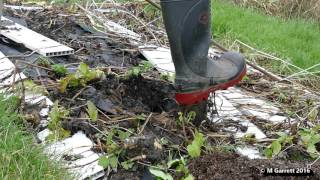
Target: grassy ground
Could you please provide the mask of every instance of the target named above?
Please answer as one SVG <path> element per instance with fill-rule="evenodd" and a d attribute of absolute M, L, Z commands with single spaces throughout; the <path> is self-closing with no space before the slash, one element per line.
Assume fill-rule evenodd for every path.
<path fill-rule="evenodd" d="M 279 17 L 272 17 L 256 10 L 236 6 L 223 0 L 212 0 L 213 14 L 213 30 L 214 36 L 221 40 L 230 38 L 233 40 L 238 39 L 258 49 L 274 53 L 283 58 L 289 58 L 296 65 L 303 68 L 306 68 L 316 64 L 320 63 L 320 24 L 311 21 L 307 21 L 300 19 L 285 20 Z"/>
<path fill-rule="evenodd" d="M 59 168 L 56 164 L 51 161 L 44 155 L 42 150 L 39 146 L 35 146 L 34 140 L 32 135 L 24 130 L 23 126 L 17 115 L 14 112 L 14 105 L 16 101 L 12 100 L 4 101 L 2 97 L 0 97 L 0 163 L 0 179 L 24 179 L 28 180 L 39 179 L 39 180 L 46 179 L 70 179 L 65 169 Z"/>

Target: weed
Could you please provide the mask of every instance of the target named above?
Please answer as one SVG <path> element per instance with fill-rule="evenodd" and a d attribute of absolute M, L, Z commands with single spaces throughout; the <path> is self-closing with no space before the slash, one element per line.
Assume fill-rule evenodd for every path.
<path fill-rule="evenodd" d="M 35 94 L 48 95 L 48 92 L 45 87 L 41 86 L 40 86 L 36 84 L 31 80 L 25 80 L 23 83 L 26 93 L 27 94 L 32 93 L 30 94 Z M 22 84 L 17 85 L 20 86 L 22 86 Z"/>
<path fill-rule="evenodd" d="M 39 56 L 39 58 L 37 60 L 37 65 L 44 67 L 45 67 L 49 68 L 51 65 L 51 63 L 49 58 L 43 56 Z"/>
<path fill-rule="evenodd" d="M 68 72 L 68 71 L 64 66 L 64 65 L 59 64 L 55 64 L 51 66 L 51 67 L 53 71 L 57 76 L 61 77 L 65 76 Z"/>
<path fill-rule="evenodd" d="M 150 4 L 148 4 L 144 6 L 143 12 L 147 19 L 145 20 L 147 21 L 151 21 L 155 19 L 156 18 L 161 17 L 161 11 L 160 11 L 152 5 Z"/>
<path fill-rule="evenodd" d="M 320 156 L 320 155 L 316 148 L 316 144 L 320 142 L 320 135 L 317 128 L 309 129 L 303 128 L 305 129 L 300 130 L 298 133 L 300 137 L 300 143 L 307 151 L 311 157 L 315 158 L 319 156 Z"/>
<path fill-rule="evenodd" d="M 129 131 L 124 131 L 119 129 L 113 128 L 108 132 L 108 134 L 105 141 L 106 141 L 106 145 L 105 149 L 107 153 L 107 155 L 103 156 L 100 157 L 98 162 L 102 167 L 107 168 L 109 167 L 116 171 L 119 165 L 125 169 L 129 169 L 133 167 L 134 163 L 130 160 L 125 160 L 121 162 L 119 160 L 125 153 L 125 149 L 117 144 L 115 141 L 113 141 L 114 138 L 118 139 L 123 142 L 124 141 L 132 135 Z"/>
<path fill-rule="evenodd" d="M 131 77 L 137 76 L 141 74 L 141 69 L 138 67 L 133 67 L 129 69 L 126 73 L 126 79 L 130 78 Z"/>
<path fill-rule="evenodd" d="M 187 149 L 188 153 L 192 158 L 199 157 L 201 153 L 201 147 L 204 145 L 205 139 L 202 133 L 200 133 L 196 131 L 194 137 L 194 139 L 191 144 L 187 146 Z"/>
<path fill-rule="evenodd" d="M 190 123 L 194 120 L 196 116 L 196 112 L 194 111 L 190 111 L 190 113 L 189 111 L 185 117 L 184 113 L 180 112 L 178 113 L 179 117 L 178 118 L 177 125 L 181 127 L 182 126 L 184 125 L 182 124 L 186 125 Z"/>
<path fill-rule="evenodd" d="M 88 65 L 84 63 L 80 63 L 80 64 L 76 72 L 68 74 L 67 76 L 59 80 L 60 85 L 59 86 L 59 90 L 62 94 L 63 93 L 66 91 L 67 87 L 73 88 L 81 86 L 86 86 L 88 82 L 99 79 L 104 79 L 105 77 L 105 75 L 103 71 L 99 70 L 90 70 Z"/>
<path fill-rule="evenodd" d="M 178 173 L 182 173 L 183 175 L 184 176 L 180 179 L 187 180 L 192 180 L 195 178 L 191 175 L 187 166 L 187 162 L 185 161 L 187 161 L 184 157 L 180 157 L 180 159 L 178 159 L 172 160 L 167 163 L 167 167 L 170 168 L 175 168 L 176 172 Z"/>
<path fill-rule="evenodd" d="M 155 67 L 148 61 L 143 61 L 137 66 L 135 66 L 131 68 L 126 72 L 126 77 L 125 75 L 126 79 L 127 79 L 133 76 L 137 76 L 143 74 L 141 73 L 145 73 L 153 69 Z"/>
<path fill-rule="evenodd" d="M 118 157 L 114 154 L 110 154 L 112 155 L 103 156 L 99 158 L 98 164 L 102 166 L 104 168 L 110 167 L 115 170 L 117 169 L 118 165 L 119 161 L 118 163 Z"/>
<path fill-rule="evenodd" d="M 143 121 L 148 117 L 143 113 L 135 116 L 136 120 Z"/>
<path fill-rule="evenodd" d="M 160 78 L 160 79 L 165 81 L 169 81 L 173 82 L 175 78 L 175 74 L 165 73 L 161 73 Z"/>
<path fill-rule="evenodd" d="M 69 115 L 69 111 L 64 108 L 65 107 L 59 106 L 59 105 L 58 101 L 55 101 L 49 114 L 49 116 L 50 120 L 47 128 L 53 132 L 46 138 L 50 141 L 63 139 L 69 137 L 71 134 L 71 132 L 67 130 L 65 130 L 62 126 L 62 122 L 63 118 Z"/>
<path fill-rule="evenodd" d="M 125 161 L 121 162 L 121 166 L 126 170 L 128 170 L 132 168 L 134 164 L 135 163 L 129 160 L 127 161 Z"/>
<path fill-rule="evenodd" d="M 248 133 L 244 135 L 241 139 L 243 142 L 248 142 L 246 143 L 254 144 L 256 141 L 255 134 L 251 133 Z"/>
<path fill-rule="evenodd" d="M 94 122 L 97 121 L 98 117 L 98 111 L 95 105 L 90 101 L 88 101 L 87 104 L 87 112 L 89 116 L 90 120 Z"/>
<path fill-rule="evenodd" d="M 173 177 L 168 173 L 166 173 L 161 170 L 154 168 L 149 168 L 150 173 L 154 175 L 157 179 L 166 180 L 173 180 Z"/>
<path fill-rule="evenodd" d="M 293 136 L 290 136 L 285 133 L 279 132 L 281 133 L 277 133 L 279 137 L 279 138 L 274 141 L 265 149 L 264 153 L 266 156 L 266 157 L 270 158 L 274 157 L 280 153 L 284 146 L 292 144 Z"/>

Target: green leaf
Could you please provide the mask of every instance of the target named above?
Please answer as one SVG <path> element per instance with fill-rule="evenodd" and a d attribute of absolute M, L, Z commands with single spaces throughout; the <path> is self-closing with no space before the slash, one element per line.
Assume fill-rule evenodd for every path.
<path fill-rule="evenodd" d="M 117 169 L 118 165 L 118 160 L 117 156 L 113 155 L 109 155 L 107 156 L 103 156 L 99 157 L 98 164 L 104 168 L 107 168 L 109 166 L 113 168 L 113 169 Z"/>
<path fill-rule="evenodd" d="M 187 115 L 186 122 L 189 123 L 194 120 L 196 116 L 196 112 L 194 111 L 190 111 Z"/>
<path fill-rule="evenodd" d="M 242 80 L 243 81 L 249 81 L 251 79 L 246 75 L 245 75 Z"/>
<path fill-rule="evenodd" d="M 201 153 L 201 147 L 202 147 L 204 142 L 204 138 L 203 134 L 200 133 L 196 131 L 194 139 L 191 144 L 187 146 L 187 149 L 188 153 L 192 158 L 199 157 Z"/>
<path fill-rule="evenodd" d="M 71 133 L 70 131 L 66 130 L 61 127 L 61 128 L 51 131 L 53 132 L 49 134 L 46 138 L 47 141 L 52 142 L 59 140 L 62 140 L 68 137 L 70 137 Z"/>
<path fill-rule="evenodd" d="M 30 93 L 35 94 L 49 95 L 48 94 L 48 92 L 45 87 L 41 86 L 40 86 L 36 84 L 31 80 L 25 80 L 23 84 L 25 88 L 26 92 L 26 95 Z"/>
<path fill-rule="evenodd" d="M 89 72 L 89 66 L 86 64 L 82 62 L 81 62 L 78 68 L 79 75 L 82 76 L 86 76 Z"/>
<path fill-rule="evenodd" d="M 104 169 L 108 167 L 110 163 L 109 159 L 105 156 L 101 156 L 100 158 L 99 156 L 98 165 L 99 165 L 103 167 Z"/>
<path fill-rule="evenodd" d="M 62 118 L 67 116 L 69 115 L 69 111 L 64 108 L 59 106 L 59 102 L 57 101 L 55 101 L 51 110 L 49 113 L 50 120 L 48 126 L 49 129 L 53 131 L 56 130 L 60 130 L 58 129 L 62 128 L 61 123 Z"/>
<path fill-rule="evenodd" d="M 319 143 L 320 141 L 320 134 L 319 136 L 317 128 L 313 129 L 307 129 L 305 128 L 299 131 L 300 138 L 300 142 L 307 150 L 307 151 L 311 157 L 316 158 L 319 153 L 316 148 L 315 144 Z"/>
<path fill-rule="evenodd" d="M 67 70 L 64 66 L 65 65 L 58 64 L 53 65 L 51 66 L 55 74 L 59 76 L 65 76 L 66 75 L 68 71 Z"/>
<path fill-rule="evenodd" d="M 113 169 L 117 169 L 118 165 L 118 157 L 114 155 L 110 157 L 109 156 L 110 165 Z"/>
<path fill-rule="evenodd" d="M 301 135 L 301 140 L 303 144 L 304 145 L 308 145 L 310 142 L 311 136 L 309 135 L 303 135 L 302 137 Z"/>
<path fill-rule="evenodd" d="M 277 140 L 276 140 L 272 142 L 271 145 L 264 150 L 264 153 L 267 158 L 271 158 L 280 153 L 282 147 L 280 142 Z"/>
<path fill-rule="evenodd" d="M 132 168 L 134 164 L 133 162 L 129 161 L 125 161 L 121 163 L 121 166 L 126 170 L 128 170 Z"/>
<path fill-rule="evenodd" d="M 98 116 L 98 111 L 95 105 L 90 101 L 87 102 L 87 108 L 88 106 L 87 112 L 91 120 L 95 122 L 96 120 L 97 122 Z"/>
<path fill-rule="evenodd" d="M 130 137 L 131 133 L 127 131 L 118 130 L 118 132 L 117 130 L 120 140 L 122 140 L 122 141 Z"/>
<path fill-rule="evenodd" d="M 188 176 L 183 179 L 185 180 L 194 180 L 194 178 L 190 173 Z"/>
<path fill-rule="evenodd" d="M 315 145 L 313 144 L 309 144 L 307 147 L 307 151 L 310 155 L 312 157 L 317 157 L 318 152 Z"/>
<path fill-rule="evenodd" d="M 112 139 L 114 135 L 114 131 L 112 129 L 108 134 L 106 138 L 106 143 L 107 145 L 111 145 L 113 143 L 112 140 Z"/>
<path fill-rule="evenodd" d="M 171 168 L 171 167 L 175 166 L 180 163 L 180 159 L 173 159 L 175 160 L 168 161 L 167 164 L 167 168 Z"/>
<path fill-rule="evenodd" d="M 151 168 L 149 168 L 150 173 L 157 177 L 157 178 L 161 178 L 163 180 L 173 180 L 173 178 L 169 173 L 165 173 L 162 171 L 157 169 Z"/>
<path fill-rule="evenodd" d="M 320 142 L 320 135 L 318 134 L 313 134 L 313 136 L 311 136 L 310 141 L 311 144 L 318 144 L 316 143 Z"/>
<path fill-rule="evenodd" d="M 279 141 L 275 140 L 277 141 L 273 141 L 271 145 L 272 152 L 272 156 L 274 156 L 278 154 L 279 152 L 280 154 L 281 149 L 281 145 Z"/>
<path fill-rule="evenodd" d="M 141 65 L 139 65 L 143 67 L 142 68 L 143 72 L 146 72 L 154 68 L 153 64 L 152 64 L 148 61 L 142 61 Z"/>
<path fill-rule="evenodd" d="M 269 158 L 272 158 L 272 153 L 273 155 L 272 149 L 269 147 L 264 150 L 264 154 L 267 158 L 271 159 Z"/>
<path fill-rule="evenodd" d="M 69 78 L 65 77 L 67 78 L 60 79 L 59 82 L 59 88 L 58 88 L 60 93 L 62 93 L 66 92 L 67 87 L 69 83 Z"/>
<path fill-rule="evenodd" d="M 136 119 L 141 121 L 146 120 L 146 115 L 142 113 L 143 114 L 137 115 L 135 117 Z"/>
<path fill-rule="evenodd" d="M 286 143 L 292 144 L 293 136 L 289 136 L 289 135 L 283 132 L 278 132 L 277 135 L 280 136 L 277 140 L 283 145 L 288 144 Z"/>

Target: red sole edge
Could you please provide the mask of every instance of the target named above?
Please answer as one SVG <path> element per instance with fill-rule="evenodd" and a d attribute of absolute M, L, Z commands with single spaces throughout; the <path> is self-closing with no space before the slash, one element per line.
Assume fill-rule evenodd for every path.
<path fill-rule="evenodd" d="M 219 84 L 208 89 L 199 91 L 195 91 L 190 93 L 176 93 L 175 97 L 177 101 L 180 105 L 191 105 L 196 104 L 204 100 L 207 100 L 209 96 L 210 93 L 215 91 L 218 90 L 224 90 L 235 85 L 239 83 L 246 74 L 247 71 L 245 66 L 244 70 L 234 79 L 225 83 Z"/>

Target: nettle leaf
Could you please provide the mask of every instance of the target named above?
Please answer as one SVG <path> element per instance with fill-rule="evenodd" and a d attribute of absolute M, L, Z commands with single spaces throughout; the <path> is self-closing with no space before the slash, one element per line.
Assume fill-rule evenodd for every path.
<path fill-rule="evenodd" d="M 310 143 L 311 139 L 311 135 L 310 134 L 306 134 L 302 133 L 300 135 L 301 141 L 303 145 L 308 145 Z"/>
<path fill-rule="evenodd" d="M 282 144 L 285 145 L 287 143 L 292 144 L 293 136 L 289 136 L 289 135 L 283 132 L 278 132 L 277 135 L 280 136 L 277 140 Z"/>
<path fill-rule="evenodd" d="M 188 153 L 192 158 L 199 157 L 201 153 L 201 147 L 203 146 L 204 142 L 204 138 L 203 134 L 196 131 L 194 139 L 191 144 L 187 146 L 187 149 Z"/>
<path fill-rule="evenodd" d="M 320 135 L 318 134 L 313 134 L 310 139 L 310 143 L 313 144 L 318 144 L 316 143 L 320 142 Z"/>
<path fill-rule="evenodd" d="M 280 142 L 276 140 L 277 141 L 273 141 L 271 145 L 272 152 L 273 156 L 274 156 L 280 153 L 281 149 L 281 143 Z"/>
<path fill-rule="evenodd" d="M 315 145 L 313 144 L 309 144 L 307 147 L 307 151 L 310 155 L 311 157 L 316 158 L 318 153 L 318 152 Z"/>
<path fill-rule="evenodd" d="M 87 102 L 87 108 L 88 106 L 87 112 L 89 116 L 92 121 L 97 121 L 98 117 L 98 111 L 95 105 L 90 101 Z"/>
<path fill-rule="evenodd" d="M 123 141 L 124 140 L 130 137 L 131 133 L 127 131 L 118 130 L 117 133 L 118 131 L 118 137 L 121 138 L 119 139 Z"/>
<path fill-rule="evenodd" d="M 271 148 L 269 147 L 264 150 L 264 154 L 266 157 L 270 159 L 271 157 L 272 159 L 272 153 L 273 153 Z"/>
<path fill-rule="evenodd" d="M 280 142 L 277 140 L 276 140 L 272 142 L 271 145 L 264 150 L 264 153 L 267 158 L 271 158 L 280 153 L 282 147 Z"/>
<path fill-rule="evenodd" d="M 109 155 L 107 156 L 103 156 L 99 157 L 98 164 L 104 168 L 107 168 L 109 166 L 114 169 L 117 169 L 118 165 L 118 157 L 114 155 L 109 156 Z"/>
<path fill-rule="evenodd" d="M 117 169 L 118 165 L 118 157 L 113 155 L 113 157 L 112 155 L 109 159 L 110 163 L 110 165 L 113 169 Z"/>
<path fill-rule="evenodd" d="M 299 131 L 300 139 L 301 140 L 300 142 L 307 150 L 307 151 L 311 157 L 315 158 L 319 154 L 316 148 L 315 144 L 319 143 L 320 141 L 320 135 L 319 135 L 317 130 L 303 129 Z"/>
<path fill-rule="evenodd" d="M 126 170 L 128 170 L 132 168 L 134 164 L 132 161 L 125 161 L 121 163 L 121 166 Z"/>
<path fill-rule="evenodd" d="M 99 165 L 103 167 L 104 169 L 108 167 L 110 163 L 109 159 L 105 156 L 101 156 L 100 158 L 99 156 L 98 165 Z"/>
<path fill-rule="evenodd" d="M 157 177 L 157 178 L 161 178 L 163 180 L 173 180 L 173 177 L 168 173 L 166 173 L 160 170 L 152 168 L 149 168 L 150 173 Z"/>
<path fill-rule="evenodd" d="M 112 129 L 109 133 L 108 131 L 108 134 L 106 138 L 106 144 L 109 145 L 110 145 L 114 142 L 112 141 L 114 134 L 115 134 L 113 130 Z"/>

